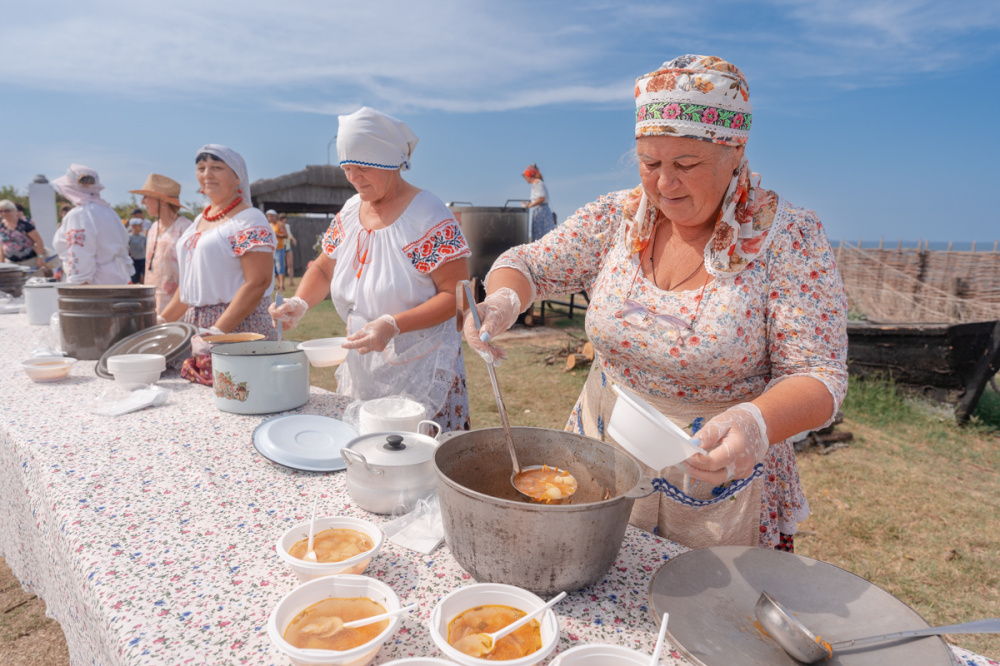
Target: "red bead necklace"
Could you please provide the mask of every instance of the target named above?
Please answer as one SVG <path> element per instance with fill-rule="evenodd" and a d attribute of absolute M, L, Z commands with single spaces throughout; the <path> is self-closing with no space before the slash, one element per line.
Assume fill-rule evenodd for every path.
<path fill-rule="evenodd" d="M 211 204 L 204 209 L 202 213 L 202 216 L 206 221 L 213 222 L 220 220 L 243 201 L 242 196 L 238 196 L 232 203 L 215 216 L 210 216 L 209 211 L 211 208 Z"/>

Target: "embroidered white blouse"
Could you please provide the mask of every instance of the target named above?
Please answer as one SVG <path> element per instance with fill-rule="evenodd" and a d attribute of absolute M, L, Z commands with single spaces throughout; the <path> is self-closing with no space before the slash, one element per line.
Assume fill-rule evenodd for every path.
<path fill-rule="evenodd" d="M 276 243 L 276 238 L 264 214 L 252 207 L 236 214 L 230 219 L 204 232 L 197 231 L 201 216 L 197 218 L 177 241 L 176 248 L 180 277 L 180 300 L 188 306 L 197 307 L 230 303 L 244 282 L 240 259 L 247 251 L 265 251 L 273 253 Z M 267 298 L 273 291 L 273 279 L 263 297 Z"/>
<path fill-rule="evenodd" d="M 72 209 L 64 218 L 53 237 L 53 247 L 60 256 L 66 273 L 66 282 L 73 284 L 116 285 L 128 284 L 134 270 L 128 247 L 128 234 L 119 216 L 109 207 L 98 203 L 88 202 Z"/>

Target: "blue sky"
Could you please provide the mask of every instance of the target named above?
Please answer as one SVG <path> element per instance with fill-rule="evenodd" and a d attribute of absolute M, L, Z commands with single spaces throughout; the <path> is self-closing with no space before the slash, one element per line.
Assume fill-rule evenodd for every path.
<path fill-rule="evenodd" d="M 244 155 L 253 181 L 327 162 L 328 144 L 337 132 L 336 116 L 369 105 L 405 120 L 421 138 L 407 179 L 447 200 L 494 206 L 529 195 L 520 173 L 529 162 L 539 163 L 560 219 L 602 194 L 639 183 L 628 155 L 634 147 L 633 84 L 636 77 L 683 53 L 720 55 L 741 67 L 748 78 L 755 119 L 746 154 L 766 186 L 819 213 L 834 244 L 843 238 L 992 242 L 1000 237 L 996 208 L 1000 46 L 1000 3 L 995 0 L 772 0 L 764 2 L 543 2 L 272 0 L 139 2 L 49 0 L 7 3 L 0 26 L 0 184 L 25 189 L 36 173 L 55 178 L 73 161 L 98 169 L 111 203 L 125 201 L 153 170 L 183 183 L 182 201 L 196 201 L 193 155 L 204 142 L 226 143 Z"/>

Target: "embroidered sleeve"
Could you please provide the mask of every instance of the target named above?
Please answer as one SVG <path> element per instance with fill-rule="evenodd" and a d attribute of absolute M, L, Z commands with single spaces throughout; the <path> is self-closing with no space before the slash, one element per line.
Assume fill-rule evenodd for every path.
<path fill-rule="evenodd" d="M 268 247 L 273 250 L 276 246 L 276 239 L 273 230 L 268 226 L 255 226 L 240 230 L 228 238 L 231 245 L 234 256 L 240 257 L 252 248 L 263 247 Z"/>
<path fill-rule="evenodd" d="M 501 267 L 510 267 L 524 274 L 532 285 L 532 300 L 545 299 L 590 289 L 599 272 L 612 245 L 622 218 L 622 206 L 628 193 L 623 191 L 606 195 L 580 209 L 556 228 L 537 241 L 508 249 L 494 263 L 490 272 Z"/>
<path fill-rule="evenodd" d="M 810 376 L 822 382 L 833 396 L 835 413 L 847 391 L 847 335 L 846 330 L 847 310 L 846 293 L 828 240 L 820 222 L 811 211 L 793 209 L 792 215 L 774 223 L 780 236 L 771 247 L 767 301 L 768 331 L 768 351 L 772 368 L 772 384 L 791 376 Z"/>
<path fill-rule="evenodd" d="M 336 251 L 345 237 L 345 234 L 341 219 L 341 215 L 339 212 L 329 226 L 322 239 L 322 250 L 325 255 L 332 259 L 336 259 Z"/>
<path fill-rule="evenodd" d="M 82 210 L 71 219 L 68 214 L 56 235 L 62 232 L 66 250 L 59 250 L 66 268 L 67 282 L 73 284 L 80 284 L 90 282 L 93 278 L 97 269 L 96 252 L 97 254 L 96 230 L 90 222 L 90 217 Z"/>
<path fill-rule="evenodd" d="M 421 273 L 428 274 L 445 263 L 462 257 L 469 256 L 471 252 L 457 223 L 452 217 L 438 223 L 432 228 L 420 239 L 405 246 L 403 251 L 416 269 Z"/>

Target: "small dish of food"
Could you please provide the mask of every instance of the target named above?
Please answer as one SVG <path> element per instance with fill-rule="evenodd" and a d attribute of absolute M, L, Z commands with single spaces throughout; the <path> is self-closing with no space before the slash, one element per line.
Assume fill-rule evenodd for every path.
<path fill-rule="evenodd" d="M 543 662 L 557 646 L 559 635 L 557 615 L 550 609 L 538 620 L 529 623 L 497 641 L 488 659 L 474 656 L 459 649 L 473 643 L 466 639 L 478 633 L 492 633 L 544 605 L 545 601 L 536 595 L 515 586 L 492 583 L 483 583 L 463 587 L 453 591 L 441 599 L 432 611 L 429 623 L 430 634 L 435 644 L 449 659 L 465 666 L 485 666 L 500 660 L 508 666 L 525 666 Z"/>
<path fill-rule="evenodd" d="M 201 336 L 201 339 L 208 344 L 219 344 L 241 342 L 248 342 L 260 340 L 265 338 L 264 334 L 249 332 L 241 333 L 226 333 L 211 335 L 207 335 Z"/>
<path fill-rule="evenodd" d="M 23 360 L 20 365 L 31 380 L 41 383 L 60 381 L 68 376 L 72 367 L 78 359 L 67 357 L 47 356 Z"/>
<path fill-rule="evenodd" d="M 400 606 L 399 598 L 388 585 L 375 579 L 363 576 L 346 574 L 313 580 L 296 587 L 279 601 L 268 620 L 268 635 L 275 647 L 289 658 L 293 664 L 303 664 L 333 666 L 362 666 L 371 662 L 382 646 L 397 629 L 401 618 L 396 616 L 359 627 L 351 628 L 343 627 L 342 622 L 349 622 L 398 610 Z"/>
<path fill-rule="evenodd" d="M 298 524 L 287 530 L 277 542 L 276 549 L 279 557 L 289 565 L 300 581 L 305 582 L 316 578 L 338 574 L 362 574 L 370 561 L 380 550 L 384 542 L 384 534 L 379 527 L 365 520 L 343 516 L 331 516 L 316 518 L 313 550 L 316 555 L 317 562 L 305 561 L 310 521 Z"/>
<path fill-rule="evenodd" d="M 342 346 L 346 341 L 345 337 L 328 338 L 309 340 L 299 344 L 298 349 L 304 351 L 311 365 L 315 367 L 326 367 L 339 365 L 346 359 L 349 351 Z"/>
<path fill-rule="evenodd" d="M 387 662 L 385 666 L 454 666 L 454 662 L 438 658 L 428 657 L 413 657 Z"/>

